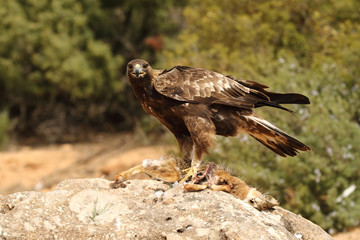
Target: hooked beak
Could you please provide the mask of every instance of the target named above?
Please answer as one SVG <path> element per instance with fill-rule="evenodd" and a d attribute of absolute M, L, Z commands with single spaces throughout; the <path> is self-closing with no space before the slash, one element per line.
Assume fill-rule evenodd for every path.
<path fill-rule="evenodd" d="M 145 73 L 142 68 L 139 64 L 136 64 L 134 69 L 132 73 L 131 74 L 136 76 L 138 78 L 139 76 L 143 76 Z"/>

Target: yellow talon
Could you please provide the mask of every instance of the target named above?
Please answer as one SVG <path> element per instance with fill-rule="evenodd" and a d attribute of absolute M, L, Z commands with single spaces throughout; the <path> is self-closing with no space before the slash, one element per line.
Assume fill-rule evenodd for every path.
<path fill-rule="evenodd" d="M 197 175 L 197 167 L 191 167 L 187 169 L 182 170 L 184 171 L 182 172 L 187 172 L 185 176 L 180 182 L 181 183 L 185 182 L 190 176 L 192 179 L 196 177 Z"/>

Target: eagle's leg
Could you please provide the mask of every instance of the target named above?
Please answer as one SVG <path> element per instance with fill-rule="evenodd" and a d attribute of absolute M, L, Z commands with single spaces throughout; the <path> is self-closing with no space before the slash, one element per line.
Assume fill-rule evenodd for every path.
<path fill-rule="evenodd" d="M 183 158 L 182 165 L 184 166 L 179 166 L 183 173 L 187 173 L 186 174 L 182 180 L 180 181 L 181 183 L 189 179 L 189 178 L 194 179 L 197 175 L 198 170 L 201 164 L 201 158 L 198 158 L 198 154 L 194 153 L 194 148 L 196 148 L 196 146 L 194 146 L 193 141 L 190 137 L 190 136 L 179 140 L 181 141 L 178 140 L 182 154 Z"/>
<path fill-rule="evenodd" d="M 178 162 L 178 167 L 184 172 L 188 172 L 190 169 L 194 155 L 194 145 L 192 139 L 189 135 L 179 135 L 175 134 L 176 137 L 180 148 L 180 151 L 182 155 L 182 161 L 180 162 Z"/>
<path fill-rule="evenodd" d="M 215 145 L 215 134 L 214 125 L 210 122 L 206 124 L 207 129 L 203 132 L 201 134 L 197 135 L 196 136 L 194 143 L 194 157 L 192 160 L 191 166 L 192 170 L 192 182 L 195 182 L 199 180 L 198 176 L 197 178 L 197 173 L 200 168 L 202 164 L 202 162 L 203 156 L 209 152 L 209 149 Z M 211 169 L 211 167 L 210 167 L 205 170 L 205 175 L 203 176 L 206 176 Z"/>
<path fill-rule="evenodd" d="M 183 156 L 191 157 L 191 166 L 189 170 L 181 182 L 186 181 L 189 177 L 194 183 L 196 180 L 197 174 L 202 162 L 203 155 L 208 153 L 209 149 L 214 146 L 215 142 L 215 135 L 216 133 L 215 126 L 210 117 L 210 112 L 206 109 L 196 109 L 197 105 L 194 105 L 192 111 L 193 112 L 197 112 L 201 110 L 203 114 L 202 117 L 191 115 L 186 115 L 183 119 L 186 126 L 189 132 L 189 135 L 186 142 L 182 148 L 181 144 L 179 140 L 180 147 L 183 151 L 182 152 Z M 184 161 L 188 161 L 190 159 L 184 159 Z M 190 147 L 190 142 L 192 144 Z M 187 147 L 186 149 L 185 144 Z"/>
<path fill-rule="evenodd" d="M 181 183 L 187 181 L 190 177 L 193 182 L 197 176 L 198 170 L 200 167 L 202 162 L 201 160 L 204 153 L 205 153 L 204 148 L 204 144 L 200 145 L 193 142 L 193 138 L 189 136 L 187 136 L 180 139 L 178 138 L 180 149 L 182 153 L 183 159 L 182 166 L 179 166 L 182 171 L 187 173 L 186 174 L 182 180 L 180 181 Z M 183 166 L 187 167 L 186 169 L 182 168 Z"/>
<path fill-rule="evenodd" d="M 194 145 L 193 140 L 191 136 L 186 134 L 187 135 L 174 134 L 177 138 L 182 156 L 182 161 L 180 162 L 178 167 L 181 169 L 182 173 L 186 173 L 185 175 L 180 182 L 184 182 L 190 177 L 196 176 L 198 170 L 193 168 L 194 150 Z"/>

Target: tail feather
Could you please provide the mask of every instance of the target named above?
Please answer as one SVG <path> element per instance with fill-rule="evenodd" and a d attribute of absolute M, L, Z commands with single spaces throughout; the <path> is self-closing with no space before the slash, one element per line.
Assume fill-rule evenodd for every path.
<path fill-rule="evenodd" d="M 265 91 L 265 94 L 270 97 L 270 101 L 280 104 L 310 104 L 309 98 L 301 94 L 293 93 L 287 93 L 285 94 L 270 92 Z"/>
<path fill-rule="evenodd" d="M 247 120 L 248 126 L 245 130 L 246 132 L 257 140 L 276 153 L 284 157 L 289 156 L 295 156 L 301 151 L 310 151 L 310 148 L 304 144 L 289 135 L 272 124 L 265 120 L 259 117 L 253 115 L 245 116 Z"/>

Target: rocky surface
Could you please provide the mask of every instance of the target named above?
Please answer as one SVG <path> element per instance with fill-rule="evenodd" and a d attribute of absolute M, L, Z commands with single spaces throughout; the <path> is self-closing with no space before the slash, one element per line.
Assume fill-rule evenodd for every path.
<path fill-rule="evenodd" d="M 184 192 L 181 185 L 173 187 L 154 180 L 132 180 L 127 182 L 123 188 L 113 189 L 109 187 L 110 181 L 99 178 L 95 179 L 78 179 L 66 180 L 60 183 L 55 190 L 46 193 L 38 192 L 20 192 L 5 196 L 0 196 L 0 239 L 166 239 L 170 240 L 187 239 L 298 239 L 315 239 L 333 239 L 318 226 L 303 218 L 279 207 L 269 211 L 259 211 L 249 205 L 227 193 L 208 190 L 200 192 Z"/>

